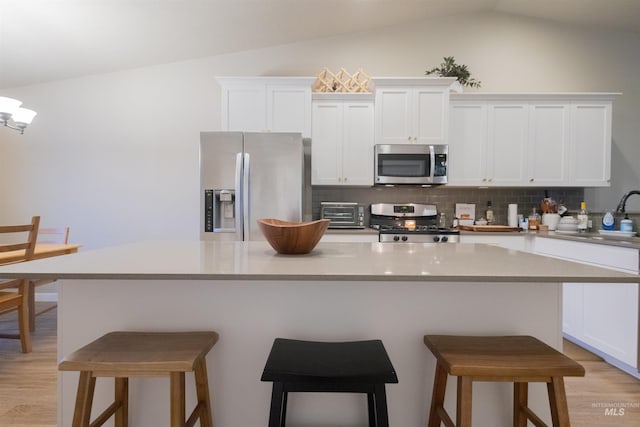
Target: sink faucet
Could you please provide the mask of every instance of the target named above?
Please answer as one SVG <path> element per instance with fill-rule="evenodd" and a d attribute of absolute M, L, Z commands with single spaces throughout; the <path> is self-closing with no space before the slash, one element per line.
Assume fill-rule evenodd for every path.
<path fill-rule="evenodd" d="M 640 191 L 636 190 L 634 190 L 627 192 L 622 198 L 617 207 L 616 212 L 621 213 L 625 213 L 625 206 L 628 198 L 633 194 L 640 195 Z"/>

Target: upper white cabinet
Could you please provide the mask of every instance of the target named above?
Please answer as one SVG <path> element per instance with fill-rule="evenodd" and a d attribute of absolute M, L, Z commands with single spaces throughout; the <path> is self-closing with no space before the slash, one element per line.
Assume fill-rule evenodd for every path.
<path fill-rule="evenodd" d="M 488 103 L 487 110 L 488 115 L 487 154 L 487 182 L 492 185 L 501 186 L 517 186 L 526 181 L 526 158 L 528 126 L 528 113 L 527 106 L 517 102 L 497 101 Z"/>
<path fill-rule="evenodd" d="M 569 171 L 570 145 L 571 137 L 570 128 L 571 106 L 570 102 L 552 101 L 537 101 L 529 103 L 529 127 L 527 161 L 527 178 L 531 186 L 561 186 L 566 185 L 570 182 Z"/>
<path fill-rule="evenodd" d="M 613 94 L 475 94 L 452 95 L 450 110 L 449 163 L 449 186 L 572 186 L 579 187 L 610 186 L 611 138 L 611 118 Z"/>
<path fill-rule="evenodd" d="M 571 181 L 580 186 L 610 186 L 611 161 L 612 101 L 583 100 L 579 102 L 572 102 L 571 107 L 572 120 L 571 125 L 571 136 L 572 146 L 571 150 L 572 166 L 570 170 Z"/>
<path fill-rule="evenodd" d="M 374 78 L 375 86 L 375 144 L 419 143 L 424 144 L 446 144 L 448 135 L 449 95 L 452 86 L 457 87 L 456 78 L 426 78 Z"/>
<path fill-rule="evenodd" d="M 311 86 L 316 78 L 310 77 L 216 77 L 221 87 L 221 130 L 239 131 L 301 132 L 304 137 L 311 137 Z"/>
<path fill-rule="evenodd" d="M 312 166 L 312 185 L 336 185 L 369 186 L 373 185 L 374 107 L 371 95 L 363 94 L 315 94 L 312 109 L 313 130 L 312 135 L 312 154 L 311 158 Z"/>

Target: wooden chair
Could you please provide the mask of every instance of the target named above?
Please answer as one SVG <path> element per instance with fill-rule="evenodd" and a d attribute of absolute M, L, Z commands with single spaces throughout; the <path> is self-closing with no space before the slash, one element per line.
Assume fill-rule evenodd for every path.
<path fill-rule="evenodd" d="M 38 233 L 37 242 L 41 243 L 69 244 L 69 235 L 70 229 L 69 227 L 49 228 L 43 228 L 45 227 L 39 229 Z"/>
<path fill-rule="evenodd" d="M 437 360 L 429 418 L 428 427 L 440 427 L 442 422 L 448 427 L 472 427 L 472 381 L 497 381 L 514 383 L 513 427 L 526 427 L 529 419 L 536 427 L 546 427 L 545 423 L 528 407 L 528 382 L 546 382 L 548 391 L 553 427 L 569 427 L 570 423 L 563 378 L 567 376 L 584 376 L 585 372 L 583 367 L 568 357 L 533 337 L 529 336 L 473 336 L 425 335 L 424 342 Z M 443 406 L 448 375 L 457 376 L 457 406 L 456 423 L 453 422 Z"/>
<path fill-rule="evenodd" d="M 206 355 L 218 340 L 218 334 L 212 331 L 192 332 L 118 332 L 109 333 L 88 344 L 63 359 L 59 365 L 59 371 L 80 371 L 75 409 L 71 427 L 101 426 L 113 415 L 115 427 L 126 427 L 128 423 L 129 394 L 128 389 L 128 377 L 143 376 L 168 376 L 170 380 L 170 427 L 193 426 L 199 418 L 201 427 L 213 427 L 206 361 Z M 91 416 L 96 377 L 113 377 L 115 382 L 114 402 L 91 422 Z M 185 421 L 185 372 L 194 372 L 197 399 L 198 403 L 189 417 Z"/>
<path fill-rule="evenodd" d="M 57 307 L 57 304 L 53 304 L 40 312 L 36 312 L 35 301 L 35 288 L 39 286 L 50 284 L 55 282 L 56 280 L 48 279 L 29 280 L 28 292 L 29 320 L 30 331 L 35 332 L 36 316 L 49 311 Z M 37 243 L 60 244 L 69 244 L 69 227 L 51 228 L 43 228 L 38 229 Z"/>
<path fill-rule="evenodd" d="M 31 344 L 29 322 L 29 308 L 27 295 L 29 284 L 27 279 L 16 279 L 4 280 L 0 279 L 0 289 L 17 288 L 17 292 L 9 291 L 0 291 L 0 314 L 16 311 L 18 312 L 18 334 L 0 334 L 0 338 L 20 339 L 23 353 L 31 352 Z M 0 226 L 0 235 L 12 234 L 17 236 L 18 242 L 0 243 L 0 265 L 15 263 L 26 261 L 33 257 L 38 231 L 40 216 L 34 216 L 30 224 L 6 226 Z M 24 233 L 28 233 L 25 240 Z"/>

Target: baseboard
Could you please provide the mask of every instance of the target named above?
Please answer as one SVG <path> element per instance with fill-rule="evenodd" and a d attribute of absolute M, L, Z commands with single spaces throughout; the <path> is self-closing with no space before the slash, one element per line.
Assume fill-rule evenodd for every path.
<path fill-rule="evenodd" d="M 574 337 L 563 333 L 564 338 L 600 357 L 606 362 L 613 366 L 630 375 L 636 378 L 640 379 L 640 372 L 634 367 L 624 362 L 619 360 L 604 352 Z"/>
<path fill-rule="evenodd" d="M 58 296 L 57 292 L 36 292 L 35 295 L 35 301 L 38 302 L 57 302 L 58 300 Z"/>

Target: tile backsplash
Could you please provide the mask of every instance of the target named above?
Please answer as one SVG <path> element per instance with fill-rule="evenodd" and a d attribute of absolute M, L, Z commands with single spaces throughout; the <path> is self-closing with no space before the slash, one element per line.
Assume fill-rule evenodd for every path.
<path fill-rule="evenodd" d="M 457 188 L 444 185 L 435 187 L 426 188 L 409 186 L 383 187 L 356 187 L 312 186 L 312 218 L 317 220 L 320 216 L 320 205 L 321 201 L 344 202 L 358 202 L 368 206 L 373 203 L 422 203 L 435 204 L 439 212 L 445 212 L 448 222 L 452 222 L 456 203 L 471 203 L 476 204 L 476 214 L 477 218 L 483 217 L 488 201 L 492 202 L 495 224 L 507 224 L 507 205 L 513 203 L 518 204 L 518 212 L 527 216 L 535 205 L 540 214 L 540 202 L 545 196 L 545 189 L 509 188 Z M 570 211 L 577 211 L 584 196 L 584 190 L 580 188 L 559 188 L 547 190 L 548 196 L 559 202 L 563 202 Z M 369 223 L 369 212 L 366 213 L 366 223 Z"/>

